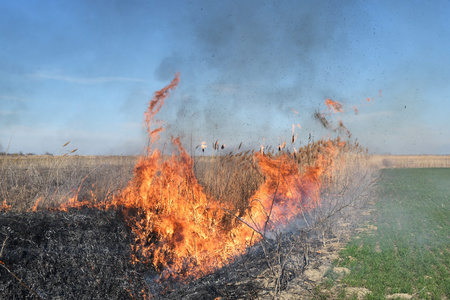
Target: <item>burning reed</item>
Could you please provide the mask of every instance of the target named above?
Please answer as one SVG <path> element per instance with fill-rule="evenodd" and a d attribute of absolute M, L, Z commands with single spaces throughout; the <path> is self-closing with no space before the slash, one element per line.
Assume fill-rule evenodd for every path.
<path fill-rule="evenodd" d="M 147 154 L 139 158 L 128 183 L 106 188 L 102 193 L 86 193 L 82 186 L 87 186 L 93 171 L 81 179 L 81 185 L 76 189 L 70 189 L 75 195 L 62 205 L 57 206 L 57 211 L 71 211 L 75 208 L 90 208 L 118 212 L 132 231 L 131 258 L 134 264 L 151 266 L 159 275 L 157 281 L 165 287 L 174 282 L 186 281 L 201 277 L 233 262 L 235 258 L 244 253 L 254 244 L 272 239 L 289 226 L 291 221 L 302 219 L 309 227 L 309 231 L 325 224 L 330 217 L 356 201 L 352 198 L 343 204 L 337 202 L 347 189 L 354 170 L 344 168 L 364 153 L 364 149 L 357 145 L 338 139 L 314 141 L 290 154 L 283 145 L 278 153 L 246 152 L 233 155 L 194 159 L 186 151 L 177 137 L 172 139 L 173 154 L 165 157 L 155 145 L 163 129 L 162 122 L 155 120 L 155 116 L 162 107 L 170 92 L 177 87 L 179 80 L 178 74 L 167 87 L 155 93 L 145 114 L 145 122 L 149 139 Z M 344 178 L 340 194 L 331 188 Z M 46 207 L 38 197 L 33 208 Z M 56 195 L 62 188 L 58 182 L 52 192 Z M 326 203 L 331 197 L 324 193 L 335 195 L 333 205 Z M 339 112 L 342 108 L 335 103 L 331 107 Z M 3 197 L 8 200 L 9 190 Z"/>

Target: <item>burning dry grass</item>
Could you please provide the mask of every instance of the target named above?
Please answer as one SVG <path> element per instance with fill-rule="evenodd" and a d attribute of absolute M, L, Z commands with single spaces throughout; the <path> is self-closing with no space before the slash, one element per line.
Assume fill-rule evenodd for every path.
<path fill-rule="evenodd" d="M 127 226 L 134 230 L 128 234 L 134 237 L 129 243 L 128 262 L 134 257 L 140 261 L 136 266 L 150 264 L 164 274 L 160 282 L 164 288 L 156 288 L 153 282 L 150 289 L 157 294 L 165 290 L 177 280 L 203 276 L 233 262 L 234 255 L 247 253 L 246 248 L 260 240 L 252 255 L 241 258 L 248 261 L 257 260 L 254 272 L 263 272 L 260 264 L 270 265 L 263 277 L 272 278 L 268 281 L 253 281 L 247 285 L 246 293 L 257 294 L 265 290 L 281 291 L 292 278 L 299 275 L 306 266 L 306 260 L 313 259 L 309 250 L 317 240 L 322 244 L 335 235 L 334 222 L 343 216 L 344 208 L 358 204 L 353 195 L 361 196 L 369 181 L 364 151 L 358 144 L 350 145 L 339 140 L 330 141 L 320 140 L 299 149 L 296 153 L 277 152 L 264 155 L 245 152 L 223 156 L 190 158 L 179 153 L 172 157 L 154 156 L 152 161 L 145 159 L 136 165 L 134 175 L 154 169 L 153 186 L 159 186 L 158 193 L 149 193 L 142 181 L 135 181 L 124 190 L 126 183 L 133 175 L 130 168 L 136 161 L 136 157 L 122 158 L 65 157 L 59 164 L 60 157 L 31 157 L 9 162 L 8 173 L 9 183 L 20 180 L 26 184 L 21 190 L 30 190 L 40 194 L 29 193 L 22 204 L 19 197 L 25 193 L 13 193 L 18 185 L 11 186 L 3 194 L 16 201 L 8 201 L 10 220 L 16 216 L 29 216 L 28 224 L 39 227 L 44 233 L 50 230 L 40 227 L 38 219 L 50 214 L 52 222 L 59 218 L 68 218 L 69 223 L 84 217 L 85 212 L 71 209 L 66 213 L 47 212 L 49 208 L 54 209 L 72 193 L 78 193 L 75 201 L 89 202 L 92 206 L 113 208 L 111 200 L 115 199 L 113 211 L 123 211 Z M 328 171 L 320 175 L 322 179 L 318 197 L 322 198 L 321 205 L 312 210 L 297 211 L 297 220 L 285 226 L 267 228 L 255 226 L 248 214 L 252 197 L 262 199 L 263 195 L 255 196 L 264 184 L 270 187 L 280 185 L 276 197 L 266 197 L 266 201 L 281 205 L 289 191 L 276 181 L 298 184 L 304 180 L 296 177 L 315 165 L 322 155 L 331 155 L 336 158 L 325 163 Z M 179 250 L 175 245 L 185 234 L 183 221 L 189 212 L 181 209 L 173 202 L 191 194 L 190 205 L 196 205 L 197 212 L 191 216 L 201 225 L 191 246 L 182 240 L 186 252 L 174 255 L 174 249 Z M 147 201 L 130 205 L 120 202 L 124 194 L 142 193 L 156 197 L 150 215 L 143 208 L 149 209 Z M 24 270 L 22 265 L 8 264 L 19 276 L 34 288 L 42 284 L 31 279 L 33 272 L 21 273 L 16 270 Z M 216 243 L 220 239 L 225 241 L 243 231 L 251 240 L 237 247 L 233 240 L 227 244 Z M 201 251 L 198 257 L 192 256 L 194 244 L 197 249 L 230 249 L 219 255 L 206 255 Z M 218 286 L 218 295 L 232 294 L 241 295 L 231 283 L 226 290 Z M 3 260 L 7 262 L 14 245 L 10 234 Z M 236 284 L 246 279 L 225 267 L 223 272 L 232 273 Z M 176 171 L 178 182 L 167 178 L 164 170 Z M 198 244 L 202 235 L 216 246 Z M 18 213 L 33 210 L 37 202 L 38 215 Z M 45 240 L 38 240 L 36 249 L 27 251 L 39 252 Z M 70 235 L 82 235 L 82 231 L 70 232 L 70 227 L 63 225 Z M 31 228 L 18 238 L 30 239 L 26 234 L 35 234 Z M 265 171 L 259 167 L 261 163 L 268 164 L 269 169 Z M 174 268 L 173 263 L 178 260 L 182 261 L 181 267 Z M 186 169 L 179 171 L 179 164 L 187 162 Z M 211 226 L 216 226 L 216 235 L 211 237 Z M 167 232 L 170 227 L 170 234 L 163 239 L 161 231 Z M 204 269 L 198 269 L 198 263 L 211 266 Z M 312 197 L 296 193 L 293 198 Z M 43 195 L 49 195 L 38 203 L 35 199 Z M 81 261 L 80 265 L 100 263 L 100 259 L 93 263 Z M 108 218 L 115 227 L 117 217 Z M 68 243 L 63 239 L 57 239 L 52 243 Z M 38 182 L 46 183 L 51 186 L 34 186 Z M 239 259 L 232 266 L 239 271 Z M 330 152 L 340 144 L 339 153 Z M 31 173 L 40 168 L 46 168 L 44 172 Z M 155 227 L 154 219 L 164 220 Z M 281 173 L 280 168 L 287 168 L 289 173 Z M 53 174 L 52 181 L 44 178 L 49 174 Z M 278 215 L 282 220 L 284 211 L 278 211 Z M 253 225 L 252 230 L 241 221 Z M 97 235 L 104 231 L 99 225 Z M 158 250 L 162 257 L 154 258 Z M 163 189 L 171 195 L 163 196 Z M 109 242 L 105 242 L 105 248 L 110 247 Z M 53 260 L 56 265 L 61 257 Z M 46 264 L 55 270 L 57 266 Z M 41 290 L 52 293 L 42 286 Z M 175 209 L 180 210 L 178 215 L 174 213 Z M 198 209 L 207 209 L 201 214 Z M 271 208 L 264 207 L 263 212 Z M 220 209 L 213 209 L 216 204 Z M 72 268 L 80 267 L 72 264 Z"/>
<path fill-rule="evenodd" d="M 164 298 L 171 299 L 178 299 L 183 296 L 187 299 L 200 299 L 203 294 L 232 299 L 252 299 L 256 298 L 271 299 L 278 294 L 282 293 L 286 296 L 293 298 L 311 298 L 315 293 L 312 288 L 315 284 L 303 271 L 321 264 L 320 248 L 332 242 L 334 244 L 345 241 L 347 237 L 343 235 L 342 228 L 349 229 L 349 224 L 353 224 L 358 217 L 359 209 L 367 202 L 374 179 L 364 155 L 354 148 L 348 147 L 354 150 L 342 154 L 339 163 L 339 168 L 325 182 L 320 193 L 322 200 L 321 204 L 313 209 L 302 213 L 297 218 L 284 226 L 280 226 L 271 231 L 267 231 L 256 245 L 250 248 L 232 263 L 212 274 L 165 294 Z"/>
<path fill-rule="evenodd" d="M 169 93 L 178 84 L 178 74 L 170 85 L 155 94 L 145 115 L 150 145 L 146 155 L 139 158 L 131 175 L 128 163 L 84 167 L 76 164 L 77 160 L 66 156 L 56 157 L 49 169 L 31 167 L 22 170 L 24 176 L 15 176 L 11 164 L 3 163 L 1 195 L 5 201 L 2 209 L 8 211 L 5 216 L 13 212 L 41 210 L 41 214 L 57 214 L 44 209 L 56 210 L 64 218 L 63 210 L 72 215 L 76 208 L 91 211 L 111 211 L 123 216 L 131 237 L 129 257 L 134 266 L 145 266 L 148 271 L 138 277 L 145 281 L 150 277 L 157 279 L 147 281 L 153 294 L 169 293 L 177 283 L 186 282 L 206 276 L 239 261 L 240 257 L 255 248 L 268 268 L 265 277 L 270 277 L 269 283 L 252 284 L 252 294 L 257 293 L 256 286 L 263 286 L 277 293 L 284 289 L 289 281 L 303 272 L 309 261 L 309 248 L 319 240 L 323 245 L 333 233 L 335 221 L 342 219 L 348 211 L 364 203 L 366 193 L 373 182 L 373 170 L 366 164 L 364 148 L 339 139 L 311 142 L 305 147 L 289 152 L 284 144 L 275 151 L 246 152 L 222 156 L 191 158 L 177 138 L 172 139 L 173 154 L 165 157 L 154 145 L 164 128 L 154 119 Z M 9 247 L 2 257 L 6 267 L 12 259 Z M 47 243 L 40 239 L 37 246 Z M 332 106 L 339 111 L 338 102 Z M 63 205 L 60 201 L 71 197 Z M 72 165 L 65 162 L 74 159 Z M 28 201 L 19 202 L 22 197 Z M 35 178 L 28 182 L 27 177 Z M 126 276 L 123 280 L 132 280 Z"/>

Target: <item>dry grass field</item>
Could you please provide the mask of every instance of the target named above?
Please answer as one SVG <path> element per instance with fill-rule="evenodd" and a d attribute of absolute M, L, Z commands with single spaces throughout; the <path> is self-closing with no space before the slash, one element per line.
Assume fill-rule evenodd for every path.
<path fill-rule="evenodd" d="M 139 156 L 90 156 L 68 155 L 57 156 L 39 155 L 1 155 L 0 160 L 0 199 L 10 205 L 14 210 L 25 211 L 33 209 L 34 205 L 43 208 L 50 208 L 56 206 L 79 190 L 80 197 L 89 198 L 104 199 L 123 188 L 132 177 L 134 168 Z M 254 193 L 263 181 L 263 177 L 258 172 L 257 166 L 250 151 L 218 156 L 200 156 L 194 157 L 194 172 L 199 181 L 204 187 L 207 193 L 218 199 L 229 202 L 239 202 L 239 208 L 244 209 L 246 200 Z M 450 156 L 422 155 L 370 155 L 368 159 L 369 164 L 376 168 L 445 168 L 450 167 Z M 317 151 L 313 148 L 319 146 L 310 145 L 305 150 L 296 156 L 300 166 L 307 166 L 316 159 Z"/>
<path fill-rule="evenodd" d="M 37 155 L 21 156 L 5 155 L 0 157 L 0 199 L 10 205 L 13 211 L 27 211 L 40 208 L 47 209 L 57 206 L 79 191 L 82 197 L 94 197 L 102 200 L 125 186 L 132 176 L 134 167 L 138 156 L 91 156 L 63 155 L 59 156 Z"/>
<path fill-rule="evenodd" d="M 339 140 L 318 140 L 292 153 L 277 148 L 262 155 L 253 150 L 212 156 L 202 155 L 184 159 L 178 155 L 160 157 L 153 181 L 161 195 L 149 189 L 145 192 L 158 202 L 146 213 L 137 201 L 135 207 L 128 207 L 126 203 L 104 210 L 128 188 L 128 195 L 141 194 L 146 183 L 139 178 L 151 157 L 123 156 L 81 156 L 69 154 L 57 156 L 20 156 L 0 155 L 0 237 L 3 243 L 0 259 L 4 267 L 2 289 L 11 297 L 47 298 L 60 294 L 69 299 L 79 295 L 81 299 L 100 299 L 106 294 L 111 298 L 144 298 L 151 294 L 154 299 L 203 299 L 204 295 L 234 299 L 246 299 L 280 297 L 320 298 L 325 294 L 317 288 L 339 249 L 347 241 L 366 204 L 374 200 L 372 186 L 377 180 L 380 169 L 392 168 L 447 167 L 450 160 L 450 156 L 368 156 L 365 149 L 356 144 L 343 143 Z M 253 233 L 254 244 L 245 251 L 227 255 L 236 257 L 199 272 L 195 263 L 174 270 L 171 266 L 177 259 L 177 236 L 165 237 L 155 231 L 157 227 L 142 227 L 142 219 L 158 218 L 174 220 L 177 227 L 185 215 L 177 216 L 175 212 L 165 215 L 164 209 L 174 209 L 175 201 L 182 201 L 188 195 L 186 207 L 195 207 L 193 218 L 201 218 L 208 223 L 206 229 L 202 234 L 209 240 L 208 233 L 220 229 L 222 240 L 241 231 Z M 317 198 L 321 202 L 312 209 L 298 211 L 292 220 L 285 214 L 299 207 L 294 205 L 287 210 L 280 209 L 289 201 L 300 202 Z M 254 199 L 258 202 L 268 201 L 273 205 L 262 207 L 267 219 L 264 226 L 259 228 L 248 212 L 259 210 Z M 152 263 L 153 256 L 147 257 L 147 251 L 161 251 L 159 247 L 165 251 L 163 261 L 167 266 Z M 63 282 L 63 286 L 52 288 L 45 284 L 47 278 Z M 274 227 L 280 217 L 290 221 Z M 121 262 L 121 268 L 104 267 Z M 79 287 L 93 285 L 79 294 Z M 223 207 L 225 212 L 212 209 L 216 205 Z M 173 270 L 185 274 L 180 285 L 180 275 Z M 179 169 L 179 163 L 188 163 L 185 167 Z M 70 277 L 78 273 L 77 281 Z M 135 285 L 128 285 L 132 277 Z M 201 190 L 196 192 L 197 181 Z M 206 216 L 198 215 L 202 209 Z M 189 276 L 190 269 L 197 270 Z M 137 259 L 139 263 L 130 263 Z"/>
<path fill-rule="evenodd" d="M 380 168 L 446 168 L 450 167 L 450 155 L 372 155 L 370 159 L 373 164 Z"/>
<path fill-rule="evenodd" d="M 151 178 L 154 186 L 148 185 L 140 176 L 151 164 L 153 157 L 102 157 L 69 155 L 55 156 L 0 156 L 0 237 L 3 244 L 0 259 L 3 264 L 1 288 L 9 298 L 31 297 L 46 298 L 61 295 L 69 299 L 78 294 L 80 299 L 101 299 L 103 293 L 114 299 L 124 298 L 123 290 L 128 290 L 127 297 L 141 299 L 151 294 L 153 298 L 176 299 L 190 295 L 206 294 L 233 299 L 271 297 L 286 291 L 288 283 L 300 280 L 319 258 L 316 251 L 333 242 L 346 240 L 336 224 L 355 222 L 355 210 L 366 202 L 369 189 L 376 177 L 376 170 L 369 166 L 364 149 L 356 144 L 344 143 L 339 140 L 321 140 L 314 142 L 292 154 L 282 150 L 269 152 L 264 155 L 251 151 L 232 153 L 226 155 L 186 157 L 182 155 L 162 156 L 155 162 L 158 166 Z M 193 227 L 195 247 L 200 247 L 200 240 L 221 242 L 236 243 L 240 238 L 254 240 L 247 246 L 239 246 L 245 251 L 221 255 L 224 259 L 218 266 L 208 257 L 220 249 L 203 249 L 201 257 L 189 250 L 191 257 L 180 256 L 175 252 L 190 246 L 189 242 L 178 244 L 180 240 L 191 238 L 172 235 L 178 231 L 188 233 L 182 227 L 182 221 L 200 228 Z M 130 196 L 136 195 L 136 207 L 121 201 L 125 189 Z M 163 261 L 154 262 L 153 252 L 164 251 Z M 154 208 L 141 201 L 143 196 L 156 200 Z M 118 256 L 123 263 L 120 268 L 105 267 L 113 262 L 116 266 Z M 159 228 L 167 225 L 169 236 L 163 236 Z M 313 292 L 309 287 L 298 284 L 305 294 Z M 58 287 L 49 287 L 48 280 L 60 282 Z M 185 261 L 180 267 L 173 267 L 177 260 Z M 77 280 L 71 280 L 70 268 L 77 276 Z M 186 213 L 193 213 L 192 220 L 186 218 Z M 69 206 L 62 206 L 68 199 L 72 201 Z M 256 216 L 266 221 L 257 223 Z M 243 268 L 249 268 L 246 274 L 242 273 Z M 201 271 L 202 263 L 208 268 Z M 127 284 L 133 278 L 134 285 Z M 186 211 L 178 216 L 177 211 Z M 194 296 L 189 299 L 202 299 Z"/>
<path fill-rule="evenodd" d="M 239 151 L 222 155 L 217 145 L 212 156 L 190 156 L 177 138 L 171 138 L 172 155 L 163 154 L 154 144 L 163 128 L 153 121 L 168 94 L 178 83 L 178 74 L 169 85 L 156 93 L 145 113 L 149 143 L 147 154 L 139 157 L 129 156 L 79 157 L 69 150 L 64 155 L 44 156 L 1 155 L 0 161 L 0 294 L 5 299 L 267 299 L 281 298 L 292 299 L 321 297 L 320 283 L 342 243 L 346 242 L 359 220 L 366 205 L 374 199 L 373 189 L 379 178 L 380 169 L 392 167 L 443 166 L 443 161 L 430 156 L 425 159 L 367 156 L 367 149 L 339 138 L 332 139 L 310 140 L 306 146 L 297 147 L 293 133 L 290 147 L 284 143 L 272 149 Z M 327 124 L 324 115 L 320 115 L 323 125 Z"/>

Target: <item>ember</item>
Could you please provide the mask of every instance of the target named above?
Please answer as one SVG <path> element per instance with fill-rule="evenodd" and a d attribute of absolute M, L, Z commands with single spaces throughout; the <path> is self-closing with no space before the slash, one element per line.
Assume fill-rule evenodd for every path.
<path fill-rule="evenodd" d="M 335 113 L 339 112 L 341 113 L 343 112 L 343 108 L 341 104 L 339 102 L 331 100 L 332 99 L 327 99 L 326 98 L 325 103 L 330 111 L 333 111 Z"/>

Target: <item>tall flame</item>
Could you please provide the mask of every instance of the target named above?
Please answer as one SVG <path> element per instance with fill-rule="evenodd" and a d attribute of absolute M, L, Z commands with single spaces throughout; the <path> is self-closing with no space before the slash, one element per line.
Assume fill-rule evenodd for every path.
<path fill-rule="evenodd" d="M 227 225 L 226 220 L 228 216 L 229 207 L 206 195 L 194 175 L 193 170 L 193 161 L 180 142 L 178 137 L 171 140 L 175 150 L 171 157 L 164 157 L 158 149 L 149 152 L 148 156 L 141 157 L 135 168 L 134 177 L 123 191 L 112 201 L 111 206 L 120 207 L 126 212 L 125 216 L 137 237 L 136 241 L 135 258 L 154 265 L 157 269 L 161 270 L 163 279 L 171 278 L 178 280 L 198 277 L 226 264 L 231 258 L 245 250 L 250 244 L 251 234 L 236 236 L 237 231 L 230 230 Z M 153 130 L 155 115 L 161 108 L 170 90 L 176 87 L 179 81 L 178 73 L 174 80 L 166 87 L 160 91 L 156 92 L 145 115 L 145 119 L 152 145 L 158 138 L 163 129 L 160 125 Z M 202 142 L 202 149 L 206 148 L 206 143 Z"/>
<path fill-rule="evenodd" d="M 324 153 L 321 153 L 312 166 L 307 166 L 303 172 L 299 172 L 298 163 L 293 160 L 292 156 L 287 154 L 283 154 L 277 158 L 272 158 L 259 153 L 255 153 L 261 171 L 265 177 L 265 181 L 252 198 L 250 208 L 247 217 L 247 221 L 254 225 L 254 229 L 259 232 L 266 232 L 286 223 L 293 218 L 314 208 L 320 204 L 320 191 L 322 184 L 322 175 L 330 176 L 329 172 L 333 169 L 334 159 L 338 156 L 340 149 L 345 146 L 345 142 L 338 140 L 334 145 L 330 140 L 325 143 Z"/>
<path fill-rule="evenodd" d="M 163 272 L 163 278 L 184 279 L 190 277 L 196 277 L 222 266 L 233 256 L 239 253 L 249 245 L 241 240 L 236 243 L 225 227 L 225 216 L 227 208 L 220 204 L 214 199 L 207 197 L 194 175 L 193 170 L 193 161 L 182 146 L 178 138 L 172 140 L 177 149 L 170 158 L 165 159 L 157 149 L 148 157 L 141 158 L 136 166 L 134 179 L 130 183 L 116 199 L 114 205 L 125 208 L 129 222 L 137 236 L 136 242 L 138 258 L 150 263 Z"/>
<path fill-rule="evenodd" d="M 145 123 L 147 127 L 147 132 L 151 143 L 155 142 L 159 136 L 159 133 L 164 130 L 161 124 L 160 125 L 161 121 L 156 121 L 155 116 L 160 110 L 169 94 L 169 90 L 175 89 L 179 82 L 179 73 L 177 73 L 171 83 L 159 91 L 155 92 L 155 95 L 150 102 L 147 110 L 144 115 L 145 117 Z M 151 125 L 157 125 L 157 127 L 152 130 Z"/>
<path fill-rule="evenodd" d="M 151 264 L 161 272 L 161 280 L 171 279 L 180 280 L 199 277 L 227 264 L 261 238 L 267 232 L 285 224 L 290 220 L 320 204 L 320 191 L 322 184 L 322 177 L 327 173 L 345 142 L 326 142 L 323 150 L 314 163 L 300 171 L 298 164 L 290 154 L 284 152 L 275 158 L 264 154 L 263 145 L 260 152 L 253 153 L 265 181 L 250 199 L 247 211 L 241 216 L 233 216 L 231 207 L 205 193 L 193 173 L 193 161 L 182 145 L 179 138 L 172 138 L 174 149 L 171 157 L 163 156 L 158 148 L 152 149 L 153 143 L 158 140 L 160 132 L 164 130 L 161 122 L 155 120 L 155 116 L 161 109 L 170 91 L 177 87 L 179 80 L 178 73 L 171 83 L 156 93 L 144 115 L 150 143 L 147 155 L 140 158 L 135 167 L 134 176 L 125 189 L 108 201 L 96 207 L 107 209 L 121 209 L 136 238 L 134 252 L 134 259 Z M 60 208 L 65 209 L 78 204 L 75 197 Z M 202 149 L 207 145 L 202 143 Z"/>

